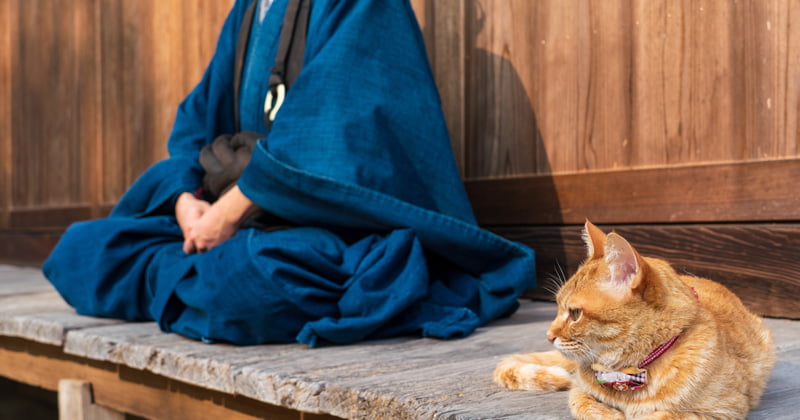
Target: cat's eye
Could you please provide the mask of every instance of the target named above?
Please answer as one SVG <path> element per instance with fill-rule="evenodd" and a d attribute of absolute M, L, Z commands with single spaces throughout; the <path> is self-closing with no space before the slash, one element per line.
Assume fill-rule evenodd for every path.
<path fill-rule="evenodd" d="M 580 318 L 582 314 L 582 310 L 578 308 L 571 308 L 573 309 L 569 309 L 569 316 L 572 321 L 578 321 Z"/>

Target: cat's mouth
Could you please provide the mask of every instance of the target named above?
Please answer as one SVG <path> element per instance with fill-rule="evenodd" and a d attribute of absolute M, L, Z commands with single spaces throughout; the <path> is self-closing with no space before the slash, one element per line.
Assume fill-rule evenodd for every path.
<path fill-rule="evenodd" d="M 571 360 L 580 361 L 590 363 L 594 362 L 595 357 L 593 357 L 591 350 L 586 346 L 578 341 L 570 340 L 564 340 L 560 338 L 556 338 L 553 342 L 554 347 L 559 351 L 567 358 Z"/>

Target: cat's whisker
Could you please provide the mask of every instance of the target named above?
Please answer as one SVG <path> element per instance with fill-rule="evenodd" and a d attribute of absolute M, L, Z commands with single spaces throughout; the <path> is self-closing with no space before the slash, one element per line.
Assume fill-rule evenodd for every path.
<path fill-rule="evenodd" d="M 554 296 L 556 296 L 560 288 L 553 280 L 555 279 L 551 279 L 550 283 L 546 283 L 541 287 L 545 290 Z"/>
<path fill-rule="evenodd" d="M 567 277 L 563 269 L 559 263 L 557 260 L 555 264 L 556 274 L 559 281 L 559 286 L 563 286 L 566 282 L 567 281 Z"/>
<path fill-rule="evenodd" d="M 575 391 L 570 394 L 571 413 L 578 418 L 597 417 L 600 412 L 604 418 L 640 418 L 656 412 L 679 415 L 687 412 L 702 413 L 704 418 L 745 418 L 749 409 L 755 406 L 768 381 L 775 362 L 771 333 L 761 320 L 745 308 L 735 295 L 719 284 L 692 274 L 678 275 L 665 260 L 641 257 L 630 244 L 617 233 L 605 234 L 587 221 L 585 229 L 589 257 L 569 280 L 562 265 L 556 263 L 552 274 L 547 275 L 541 287 L 557 295 L 559 310 L 548 331 L 557 351 L 514 356 L 515 364 L 498 366 L 500 382 L 512 389 L 519 389 L 518 383 L 530 383 L 529 389 L 563 389 L 570 385 L 569 375 L 563 375 L 559 387 L 553 387 L 550 380 L 553 367 L 574 367 L 582 380 L 570 384 Z M 736 371 L 747 371 L 748 375 L 706 375 L 716 362 L 735 367 Z M 686 294 L 688 286 L 694 289 L 694 298 Z M 741 334 L 742 324 L 753 334 Z M 745 388 L 749 399 L 744 402 L 741 397 Z M 695 398 L 698 393 L 709 394 L 702 399 Z M 714 405 L 705 404 L 703 400 L 714 400 Z M 700 348 L 704 357 L 696 357 Z M 663 363 L 651 363 L 662 357 Z M 646 391 L 635 391 L 646 386 Z"/>
<path fill-rule="evenodd" d="M 544 290 L 550 293 L 555 297 L 563 286 L 568 280 L 563 269 L 557 261 L 555 265 L 555 270 L 553 273 L 549 273 L 546 278 L 546 283 L 541 286 Z"/>

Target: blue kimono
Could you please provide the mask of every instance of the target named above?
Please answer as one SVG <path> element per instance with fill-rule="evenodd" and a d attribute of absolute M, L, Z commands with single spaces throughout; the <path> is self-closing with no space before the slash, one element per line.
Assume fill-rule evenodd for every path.
<path fill-rule="evenodd" d="M 256 18 L 251 32 L 240 95 L 241 129 L 264 133 L 237 185 L 255 204 L 299 227 L 269 232 L 242 228 L 234 237 L 202 254 L 186 255 L 182 250 L 183 236 L 173 213 L 177 196 L 201 187 L 203 171 L 198 162 L 198 150 L 222 133 L 233 133 L 233 72 L 237 37 L 249 0 L 238 0 L 224 25 L 214 57 L 199 84 L 180 105 L 168 145 L 170 157 L 152 166 L 129 189 L 107 219 L 76 223 L 68 229 L 42 269 L 67 302 L 81 314 L 135 320 L 156 320 L 163 330 L 202 340 L 249 344 L 297 341 L 311 346 L 411 334 L 443 338 L 463 337 L 485 322 L 514 312 L 520 292 L 534 286 L 534 254 L 530 249 L 477 227 L 456 167 L 438 97 L 415 16 L 407 0 L 313 0 L 303 66 L 269 130 L 263 121 L 263 105 L 287 0 L 275 0 L 262 20 Z"/>

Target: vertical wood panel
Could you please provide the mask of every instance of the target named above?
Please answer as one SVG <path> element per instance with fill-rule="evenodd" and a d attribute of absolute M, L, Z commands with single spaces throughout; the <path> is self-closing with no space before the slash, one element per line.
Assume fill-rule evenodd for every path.
<path fill-rule="evenodd" d="M 183 56 L 184 82 L 182 94 L 187 94 L 200 80 L 216 48 L 217 40 L 225 18 L 235 2 L 234 0 L 220 0 L 211 2 L 191 0 L 183 0 L 182 12 L 184 32 L 182 52 Z"/>
<path fill-rule="evenodd" d="M 411 0 L 411 4 L 422 32 L 436 84 L 442 99 L 442 105 L 456 162 L 463 177 L 467 171 L 466 152 L 467 141 L 465 131 L 466 96 L 464 90 L 465 84 L 464 73 L 466 68 L 465 43 L 465 36 L 468 32 L 465 28 L 465 21 L 469 3 L 459 0 Z"/>
<path fill-rule="evenodd" d="M 463 177 L 465 170 L 465 100 L 464 84 L 465 58 L 464 54 L 465 42 L 465 30 L 464 26 L 465 2 L 461 0 L 429 0 L 426 10 L 426 18 L 429 29 L 428 47 L 431 51 L 431 63 L 434 73 L 434 77 L 442 98 L 447 98 L 442 105 L 450 136 L 456 161 Z"/>
<path fill-rule="evenodd" d="M 796 28 L 800 13 L 800 1 L 792 0 L 724 2 L 720 1 L 642 0 L 587 1 L 569 0 L 473 0 L 466 2 L 464 91 L 468 106 L 463 121 L 466 150 L 466 179 L 552 173 L 558 174 L 626 168 L 790 158 L 798 156 L 798 109 L 800 105 L 800 32 Z M 460 103 L 463 97 L 443 92 L 445 107 Z M 442 15 L 436 14 L 427 22 L 440 28 Z M 436 63 L 444 61 L 436 50 Z"/>
<path fill-rule="evenodd" d="M 467 48 L 466 55 L 467 62 L 464 70 L 466 110 L 464 134 L 467 147 L 466 154 L 466 177 L 473 178 L 535 172 L 539 147 L 541 143 L 529 91 L 530 73 L 520 73 L 520 67 L 523 71 L 532 69 L 525 64 L 532 61 L 532 34 L 537 30 L 529 25 L 533 17 L 529 3 L 522 1 L 499 2 L 495 1 L 477 0 L 468 2 L 465 27 Z"/>
<path fill-rule="evenodd" d="M 792 29 L 792 24 L 797 25 L 798 9 L 800 2 L 792 1 L 748 2 L 740 6 L 743 17 L 745 30 L 742 34 L 745 58 L 745 80 L 747 88 L 746 113 L 748 120 L 754 122 L 747 127 L 747 158 L 758 159 L 797 154 L 796 138 L 788 133 L 796 130 L 797 114 L 788 110 L 796 110 L 800 93 L 797 89 L 798 70 L 798 43 L 800 32 L 796 27 Z"/>
<path fill-rule="evenodd" d="M 103 123 L 104 153 L 104 172 L 107 180 L 103 193 L 103 203 L 113 204 L 134 180 L 152 164 L 166 156 L 166 142 L 173 124 L 177 106 L 200 79 L 214 51 L 220 28 L 233 2 L 201 2 L 181 0 L 104 0 L 102 5 L 104 85 L 103 96 L 105 104 Z"/>
<path fill-rule="evenodd" d="M 96 83 L 99 79 L 95 49 L 96 25 L 78 28 L 91 20 L 94 0 L 49 0 L 28 2 L 17 10 L 19 31 L 12 61 L 15 88 L 12 99 L 12 154 L 15 164 L 12 191 L 13 207 L 30 208 L 88 203 L 92 200 L 93 186 L 91 181 L 93 144 L 96 136 L 96 113 L 99 109 L 97 102 Z"/>
<path fill-rule="evenodd" d="M 786 83 L 784 91 L 786 95 L 783 103 L 785 123 L 783 132 L 778 132 L 778 136 L 785 139 L 784 147 L 781 156 L 800 156 L 800 138 L 798 134 L 800 115 L 797 110 L 800 105 L 800 77 L 793 71 L 800 66 L 800 21 L 800 1 L 794 0 L 788 2 L 782 9 L 780 13 L 787 18 L 783 34 L 778 40 L 782 49 L 781 55 L 786 57 L 784 69 Z M 776 115 L 781 115 L 780 111 L 776 111 Z"/>
<path fill-rule="evenodd" d="M 147 48 L 152 52 L 152 65 L 153 69 L 151 99 L 153 104 L 160 104 L 158 111 L 154 113 L 153 119 L 152 144 L 150 154 L 151 163 L 167 157 L 165 142 L 171 130 L 174 120 L 178 103 L 186 96 L 186 71 L 176 72 L 172 69 L 188 69 L 194 67 L 205 69 L 207 63 L 189 63 L 186 59 L 184 39 L 200 34 L 188 34 L 184 25 L 186 18 L 197 19 L 196 15 L 186 16 L 183 12 L 191 12 L 185 9 L 185 0 L 162 0 L 151 3 L 154 10 L 153 35 Z M 178 9 L 183 13 L 174 13 Z M 211 32 L 219 34 L 219 30 Z"/>
<path fill-rule="evenodd" d="M 154 64 L 152 57 L 153 38 L 157 36 L 153 26 L 153 1 L 119 0 L 106 0 L 102 3 L 103 47 L 104 70 L 103 97 L 105 102 L 103 124 L 104 152 L 104 173 L 108 181 L 104 191 L 104 199 L 112 201 L 119 196 L 152 162 L 155 107 L 156 102 L 152 96 L 155 89 L 153 78 Z"/>
<path fill-rule="evenodd" d="M 635 23 L 631 21 L 631 9 L 628 2 L 599 0 L 589 2 L 589 28 L 588 39 L 581 40 L 589 45 L 588 57 L 589 61 L 582 71 L 588 80 L 588 89 L 580 93 L 587 99 L 580 98 L 579 103 L 586 103 L 585 114 L 578 110 L 578 115 L 583 117 L 574 123 L 585 127 L 580 136 L 576 138 L 577 167 L 570 169 L 579 171 L 600 168 L 614 168 L 630 166 L 631 162 L 629 153 L 631 137 L 630 128 L 632 104 L 630 98 L 632 50 L 631 33 Z M 561 142 L 550 140 L 548 147 L 560 147 Z"/>
<path fill-rule="evenodd" d="M 11 206 L 11 191 L 13 171 L 12 150 L 12 129 L 11 124 L 12 88 L 13 90 L 11 61 L 12 55 L 12 46 L 16 43 L 13 39 L 16 33 L 16 15 L 17 2 L 14 0 L 0 1 L 0 229 L 8 228 L 8 217 Z"/>
<path fill-rule="evenodd" d="M 110 203 L 122 194 L 128 181 L 128 163 L 125 158 L 124 147 L 129 121 L 124 115 L 124 106 L 126 102 L 126 97 L 122 91 L 126 86 L 127 81 L 124 76 L 128 65 L 123 59 L 129 47 L 124 43 L 123 32 L 123 17 L 122 1 L 114 0 L 101 0 L 100 7 L 100 20 L 99 24 L 102 28 L 101 47 L 101 56 L 103 72 L 102 85 L 103 116 L 102 139 L 102 163 L 104 180 L 100 199 L 100 203 Z"/>
<path fill-rule="evenodd" d="M 684 24 L 682 6 L 679 2 L 663 2 L 647 0 L 635 0 L 632 5 L 634 23 L 632 41 L 632 69 L 631 92 L 633 105 L 631 111 L 631 161 L 641 164 L 658 165 L 666 164 L 669 152 L 669 144 L 680 144 L 683 125 L 681 118 L 682 93 L 681 84 L 683 52 L 684 48 L 683 29 Z"/>
<path fill-rule="evenodd" d="M 102 116 L 103 110 L 101 93 L 102 89 L 101 35 L 99 22 L 100 14 L 100 5 L 98 0 L 85 0 L 75 4 L 75 30 L 75 94 L 70 105 L 77 110 L 78 136 L 82 145 L 80 151 L 83 161 L 80 174 L 80 182 L 84 184 L 91 209 L 92 218 L 100 216 L 99 202 L 104 178 L 102 174 Z"/>

